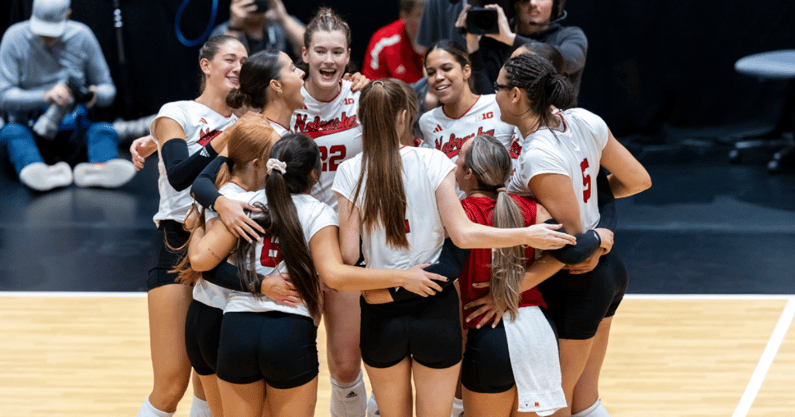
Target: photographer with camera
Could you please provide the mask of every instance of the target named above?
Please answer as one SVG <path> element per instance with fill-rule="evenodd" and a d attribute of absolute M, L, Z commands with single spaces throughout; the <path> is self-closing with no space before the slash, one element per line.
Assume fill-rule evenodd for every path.
<path fill-rule="evenodd" d="M 563 73 L 571 82 L 575 89 L 575 98 L 578 94 L 589 42 L 580 27 L 563 26 L 559 23 L 566 18 L 565 0 L 480 0 L 481 7 L 474 7 L 477 0 L 473 0 L 462 11 L 456 24 L 465 33 L 467 47 L 472 63 L 475 76 L 475 90 L 482 94 L 494 93 L 493 84 L 496 80 L 500 70 L 515 49 L 525 44 L 542 43 L 551 45 L 562 55 L 564 62 Z M 512 18 L 506 15 L 506 9 Z"/>
<path fill-rule="evenodd" d="M 32 18 L 9 27 L 0 43 L 0 110 L 7 113 L 9 123 L 0 130 L 0 142 L 6 149 L 10 160 L 23 184 L 39 192 L 70 185 L 74 181 L 79 186 L 120 187 L 135 175 L 134 165 L 126 160 L 116 158 L 118 149 L 118 135 L 108 123 L 94 123 L 87 119 L 87 110 L 95 105 L 104 106 L 110 105 L 115 97 L 116 91 L 97 39 L 86 25 L 68 20 L 70 13 L 70 0 L 34 0 Z M 73 172 L 70 164 L 85 159 L 84 151 L 87 155 L 88 162 L 77 163 Z"/>
<path fill-rule="evenodd" d="M 225 35 L 236 37 L 243 44 L 250 55 L 263 50 L 276 51 L 282 51 L 294 58 L 300 57 L 305 29 L 305 25 L 287 12 L 282 0 L 232 0 L 230 6 L 230 20 L 218 25 L 210 36 Z"/>

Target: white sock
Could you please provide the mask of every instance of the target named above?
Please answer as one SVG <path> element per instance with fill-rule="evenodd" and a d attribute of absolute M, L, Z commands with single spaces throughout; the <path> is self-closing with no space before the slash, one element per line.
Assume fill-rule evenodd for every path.
<path fill-rule="evenodd" d="M 572 417 L 611 417 L 609 413 L 603 405 L 602 405 L 600 400 L 598 399 L 595 403 L 586 409 L 577 413 L 573 414 L 572 413 Z"/>
<path fill-rule="evenodd" d="M 366 416 L 369 417 L 376 417 L 380 416 L 380 412 L 378 409 L 378 405 L 377 405 L 374 393 L 371 393 L 371 394 L 367 403 L 367 409 Z"/>
<path fill-rule="evenodd" d="M 148 396 L 146 400 L 143 404 L 136 417 L 172 417 L 175 413 L 169 413 L 156 409 L 150 402 Z"/>
<path fill-rule="evenodd" d="M 213 417 L 208 402 L 199 398 L 194 394 L 193 397 L 189 414 L 189 417 Z"/>
<path fill-rule="evenodd" d="M 464 415 L 463 400 L 458 398 L 454 398 L 453 405 L 451 415 L 451 417 L 464 417 Z"/>
<path fill-rule="evenodd" d="M 330 378 L 332 387 L 330 410 L 331 417 L 366 417 L 367 399 L 366 389 L 363 380 L 363 375 L 361 371 L 354 382 L 347 384 L 341 384 L 333 378 Z"/>

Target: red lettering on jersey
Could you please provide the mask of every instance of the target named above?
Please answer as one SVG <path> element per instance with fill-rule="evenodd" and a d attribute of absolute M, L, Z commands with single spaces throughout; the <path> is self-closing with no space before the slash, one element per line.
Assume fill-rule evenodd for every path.
<path fill-rule="evenodd" d="M 322 146 L 319 147 L 321 159 L 321 171 L 325 172 L 337 170 L 339 165 L 345 158 L 347 154 L 347 148 L 343 145 L 334 145 L 329 148 Z"/>
<path fill-rule="evenodd" d="M 496 129 L 492 129 L 484 132 L 482 127 L 478 127 L 478 132 L 462 137 L 455 136 L 455 133 L 450 134 L 449 139 L 444 143 L 444 137 L 441 137 L 435 140 L 435 145 L 437 150 L 440 150 L 447 155 L 451 159 L 457 156 L 466 141 L 467 140 L 476 136 L 483 135 L 493 135 Z"/>
<path fill-rule="evenodd" d="M 522 147 L 521 141 L 518 139 L 514 138 L 511 143 L 509 151 L 511 159 L 516 159 L 521 155 Z"/>
<path fill-rule="evenodd" d="M 407 218 L 405 221 L 405 232 L 406 234 L 410 233 L 410 228 L 409 221 Z"/>
<path fill-rule="evenodd" d="M 209 127 L 205 130 L 200 129 L 200 136 L 198 142 L 201 146 L 207 145 L 212 139 L 223 133 L 219 130 L 215 130 L 211 131 Z"/>
<path fill-rule="evenodd" d="M 266 267 L 275 268 L 282 260 L 282 258 L 278 242 L 276 237 L 272 237 L 269 239 L 265 239 L 263 242 L 263 247 L 260 260 L 262 265 Z"/>
<path fill-rule="evenodd" d="M 344 105 L 353 105 L 355 102 L 354 98 L 345 98 L 344 101 Z"/>
<path fill-rule="evenodd" d="M 589 168 L 589 164 L 587 158 L 580 163 L 583 176 L 583 186 L 585 187 L 583 191 L 583 198 L 585 203 L 587 203 L 591 196 L 591 176 L 586 174 L 586 169 Z"/>
<path fill-rule="evenodd" d="M 307 115 L 303 114 L 297 114 L 296 121 L 293 130 L 304 134 L 309 137 L 314 139 L 323 136 L 348 130 L 359 126 L 357 115 L 349 117 L 344 111 L 340 117 L 326 121 L 317 116 L 311 121 L 307 122 Z"/>

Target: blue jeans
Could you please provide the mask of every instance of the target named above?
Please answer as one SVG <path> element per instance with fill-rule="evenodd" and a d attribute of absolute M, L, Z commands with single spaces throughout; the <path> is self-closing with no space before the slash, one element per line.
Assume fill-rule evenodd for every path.
<path fill-rule="evenodd" d="M 81 104 L 75 112 L 67 115 L 61 125 L 61 130 L 55 140 L 59 140 L 64 133 L 71 130 L 71 141 L 85 144 L 89 163 L 100 163 L 116 158 L 118 151 L 118 135 L 109 123 L 94 123 L 85 118 L 85 109 Z M 18 175 L 23 168 L 32 163 L 44 161 L 31 129 L 27 126 L 17 123 L 12 123 L 4 126 L 0 130 L 0 144 L 7 149 L 8 156 Z M 38 140 L 39 145 L 47 147 L 47 140 Z"/>

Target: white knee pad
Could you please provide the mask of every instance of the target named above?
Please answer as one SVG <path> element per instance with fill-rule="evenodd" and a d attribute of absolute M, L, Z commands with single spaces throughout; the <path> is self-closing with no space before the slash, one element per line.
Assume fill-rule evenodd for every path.
<path fill-rule="evenodd" d="M 331 417 L 366 417 L 367 399 L 366 389 L 363 380 L 362 372 L 361 371 L 355 381 L 349 384 L 341 384 L 331 377 L 332 391 L 330 409 Z"/>
<path fill-rule="evenodd" d="M 572 417 L 612 417 L 603 405 L 602 405 L 600 400 L 598 400 L 588 408 L 572 415 Z"/>

